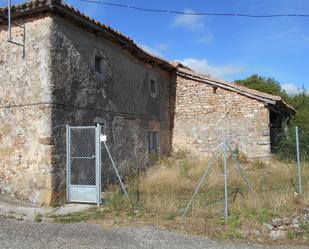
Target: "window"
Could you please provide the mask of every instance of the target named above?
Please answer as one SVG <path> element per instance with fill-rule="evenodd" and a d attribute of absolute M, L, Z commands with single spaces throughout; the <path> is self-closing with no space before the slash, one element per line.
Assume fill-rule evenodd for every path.
<path fill-rule="evenodd" d="M 101 58 L 97 56 L 95 56 L 95 72 L 99 73 L 101 74 L 103 70 L 102 69 L 102 58 Z"/>
<path fill-rule="evenodd" d="M 159 139 L 158 132 L 149 132 L 149 153 L 158 153 L 159 151 Z"/>
<path fill-rule="evenodd" d="M 157 95 L 157 90 L 158 92 L 157 87 L 157 80 L 153 78 L 151 78 L 149 84 L 150 93 L 152 97 L 156 97 Z"/>
<path fill-rule="evenodd" d="M 217 90 L 217 87 L 213 87 L 213 94 L 216 94 Z"/>

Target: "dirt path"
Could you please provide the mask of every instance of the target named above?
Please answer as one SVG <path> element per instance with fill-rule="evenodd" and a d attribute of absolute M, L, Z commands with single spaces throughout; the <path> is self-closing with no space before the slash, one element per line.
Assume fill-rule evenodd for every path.
<path fill-rule="evenodd" d="M 18 221 L 11 219 L 0 219 L 0 249 L 12 249 L 32 249 L 36 248 L 41 249 L 64 248 L 62 249 L 71 248 L 77 249 L 84 248 L 104 248 L 108 249 L 121 248 L 127 249 L 132 248 L 141 249 L 145 248 L 176 249 L 206 248 L 213 249 L 221 249 L 225 248 L 232 249 L 245 249 L 249 248 L 256 249 L 263 249 L 268 248 L 275 249 L 288 249 L 293 248 L 298 249 L 309 248 L 304 246 L 279 246 L 257 245 L 237 242 L 217 241 L 205 238 L 164 231 L 148 228 L 117 228 L 109 230 L 102 229 L 101 225 L 85 224 L 80 223 L 74 224 L 35 223 L 34 222 Z"/>

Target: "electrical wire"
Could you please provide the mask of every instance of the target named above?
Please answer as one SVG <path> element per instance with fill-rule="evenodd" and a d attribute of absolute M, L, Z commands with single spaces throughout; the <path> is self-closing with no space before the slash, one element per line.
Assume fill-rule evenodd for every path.
<path fill-rule="evenodd" d="M 201 12 L 187 12 L 174 10 L 164 9 L 154 9 L 146 8 L 135 6 L 115 3 L 103 1 L 89 0 L 80 0 L 78 1 L 99 4 L 116 7 L 132 9 L 138 11 L 157 13 L 161 13 L 174 14 L 180 15 L 201 16 L 227 16 L 238 17 L 259 18 L 267 18 L 288 17 L 309 17 L 309 14 L 295 14 L 291 13 L 283 14 L 263 14 L 259 15 L 240 13 L 223 13 Z"/>

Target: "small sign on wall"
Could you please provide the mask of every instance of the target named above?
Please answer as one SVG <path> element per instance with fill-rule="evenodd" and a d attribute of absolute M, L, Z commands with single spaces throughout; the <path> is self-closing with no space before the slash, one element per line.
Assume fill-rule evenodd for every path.
<path fill-rule="evenodd" d="M 100 141 L 102 142 L 106 142 L 107 140 L 107 136 L 102 134 L 100 136 Z"/>

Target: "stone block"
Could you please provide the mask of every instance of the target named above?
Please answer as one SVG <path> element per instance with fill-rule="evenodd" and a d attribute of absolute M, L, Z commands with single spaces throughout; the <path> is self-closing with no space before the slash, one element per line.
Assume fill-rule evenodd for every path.
<path fill-rule="evenodd" d="M 8 124 L 3 124 L 5 125 L 0 126 L 0 134 L 5 135 L 7 135 L 12 132 L 12 125 Z"/>
<path fill-rule="evenodd" d="M 282 230 L 272 230 L 269 235 L 272 240 L 276 240 L 283 239 L 286 237 L 286 232 Z"/>
<path fill-rule="evenodd" d="M 37 202 L 40 203 L 47 205 L 50 205 L 52 201 L 53 196 L 53 192 L 52 191 L 44 190 L 42 191 L 41 191 L 39 196 Z"/>
<path fill-rule="evenodd" d="M 40 144 L 47 145 L 54 145 L 54 141 L 53 137 L 39 137 L 39 139 L 38 139 Z"/>
<path fill-rule="evenodd" d="M 268 223 L 265 223 L 264 221 L 263 225 L 263 229 L 266 231 L 270 231 L 274 229 L 274 226 Z"/>
<path fill-rule="evenodd" d="M 0 148 L 0 157 L 3 158 L 7 158 L 13 155 L 15 150 L 14 147 L 9 147 L 5 148 Z"/>

